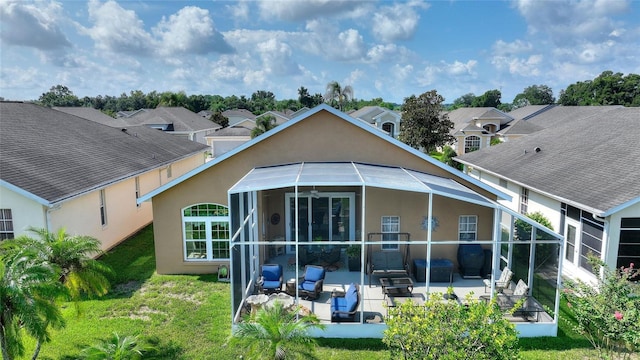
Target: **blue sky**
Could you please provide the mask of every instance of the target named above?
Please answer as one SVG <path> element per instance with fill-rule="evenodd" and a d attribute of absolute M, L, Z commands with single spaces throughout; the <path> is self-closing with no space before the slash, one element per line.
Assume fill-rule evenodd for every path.
<path fill-rule="evenodd" d="M 555 96 L 572 83 L 592 79 L 605 70 L 640 74 L 640 1 L 607 0 L 423 1 L 330 1 L 326 0 L 284 1 L 54 1 L 0 0 L 0 96 L 8 100 L 33 100 L 57 84 L 65 85 L 78 96 L 119 95 L 133 90 L 152 91 L 183 91 L 189 94 L 249 95 L 258 90 L 272 91 L 278 99 L 297 98 L 297 90 L 303 85 L 312 94 L 324 92 L 327 83 L 334 80 L 353 87 L 357 99 L 379 98 L 400 104 L 405 97 L 434 89 L 449 103 L 466 93 L 483 94 L 486 90 L 501 89 L 503 102 L 509 102 L 527 86 L 544 84 L 552 88 Z"/>

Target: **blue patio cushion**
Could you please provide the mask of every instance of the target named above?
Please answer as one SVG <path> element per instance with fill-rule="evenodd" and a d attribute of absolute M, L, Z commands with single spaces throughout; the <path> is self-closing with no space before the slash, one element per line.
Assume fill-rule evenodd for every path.
<path fill-rule="evenodd" d="M 344 297 L 332 297 L 331 309 L 332 313 L 336 311 L 352 312 L 355 311 L 358 304 L 358 300 L 357 287 L 355 284 L 351 283 L 349 288 L 346 293 Z M 345 313 L 340 313 L 332 315 L 333 316 L 346 319 L 353 316 Z"/>
<path fill-rule="evenodd" d="M 282 271 L 280 266 L 278 265 L 263 265 L 262 270 L 262 275 L 265 281 L 265 285 L 271 282 L 275 282 L 275 286 L 277 287 L 279 283 L 279 280 L 282 275 Z"/>
<path fill-rule="evenodd" d="M 320 280 L 323 280 L 325 276 L 325 272 L 324 268 L 318 267 L 307 267 L 305 273 L 305 282 L 309 281 L 314 283 Z"/>
<path fill-rule="evenodd" d="M 314 292 L 315 290 L 315 286 L 316 282 L 308 281 L 307 282 L 306 280 L 299 284 L 299 289 L 311 292 Z"/>

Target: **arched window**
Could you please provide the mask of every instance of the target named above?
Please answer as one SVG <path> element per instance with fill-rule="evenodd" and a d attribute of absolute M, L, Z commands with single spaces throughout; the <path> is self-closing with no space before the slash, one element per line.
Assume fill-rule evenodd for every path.
<path fill-rule="evenodd" d="M 216 204 L 204 203 L 206 204 L 197 204 L 183 209 L 182 214 L 183 230 L 184 252 L 184 257 L 186 261 L 199 260 L 225 260 L 229 259 L 229 232 L 230 224 L 229 211 L 227 206 Z"/>
<path fill-rule="evenodd" d="M 394 124 L 390 122 L 385 122 L 387 123 L 382 124 L 382 127 L 383 131 L 387 132 L 390 136 L 394 137 L 394 128 L 395 128 Z"/>
<path fill-rule="evenodd" d="M 469 153 L 477 150 L 480 149 L 480 137 L 476 136 L 469 136 L 465 138 L 465 153 Z"/>

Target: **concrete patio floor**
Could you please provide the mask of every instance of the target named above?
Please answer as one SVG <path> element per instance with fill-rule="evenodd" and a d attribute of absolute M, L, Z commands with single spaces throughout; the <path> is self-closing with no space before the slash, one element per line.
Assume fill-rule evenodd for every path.
<path fill-rule="evenodd" d="M 360 272 L 349 272 L 346 266 L 346 256 L 342 253 L 342 258 L 337 269 L 333 271 L 326 271 L 322 294 L 315 300 L 307 300 L 299 299 L 299 304 L 316 314 L 322 323 L 331 323 L 331 294 L 333 290 L 346 290 L 351 283 L 362 284 L 362 276 Z M 385 306 L 387 302 L 382 290 L 378 276 L 373 276 L 371 280 L 371 286 L 369 286 L 369 275 L 364 275 L 364 285 L 358 289 L 364 292 L 361 297 L 362 306 L 358 306 L 364 313 L 364 323 L 383 323 L 388 312 Z M 454 272 L 452 285 L 455 294 L 462 304 L 469 293 L 475 299 L 483 295 L 490 295 L 486 292 L 482 279 L 464 279 Z M 296 279 L 296 272 L 295 265 L 289 265 L 288 260 L 292 255 L 280 255 L 269 260 L 269 263 L 282 264 L 284 271 L 284 282 Z M 505 315 L 511 322 L 550 322 L 554 320 L 546 313 L 540 313 L 539 316 L 527 317 Z M 415 277 L 411 275 L 414 285 L 412 294 L 424 298 L 426 291 L 426 282 L 416 282 Z M 430 282 L 430 293 L 446 293 L 449 286 L 449 282 Z M 299 268 L 297 276 L 303 276 L 305 268 Z M 360 316 L 358 316 L 355 323 L 360 323 Z M 283 285 L 283 292 L 287 286 Z M 289 295 L 295 296 L 295 292 Z"/>

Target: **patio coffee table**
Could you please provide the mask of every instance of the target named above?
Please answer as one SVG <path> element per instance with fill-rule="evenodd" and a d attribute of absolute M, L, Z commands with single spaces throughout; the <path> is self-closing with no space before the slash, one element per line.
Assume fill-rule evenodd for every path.
<path fill-rule="evenodd" d="M 413 288 L 413 282 L 411 278 L 407 277 L 403 277 L 389 278 L 384 277 L 379 279 L 380 283 L 384 296 L 411 296 Z"/>

